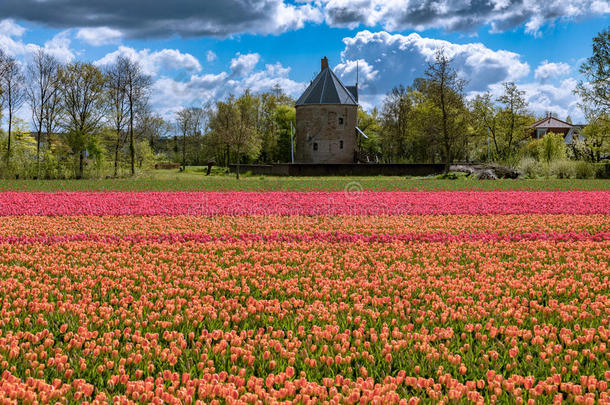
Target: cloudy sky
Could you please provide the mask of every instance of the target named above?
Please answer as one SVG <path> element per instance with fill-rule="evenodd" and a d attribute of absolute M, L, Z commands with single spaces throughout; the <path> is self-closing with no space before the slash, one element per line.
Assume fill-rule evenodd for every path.
<path fill-rule="evenodd" d="M 456 68 L 468 82 L 468 94 L 486 91 L 498 92 L 502 82 L 515 81 L 525 90 L 532 110 L 539 115 L 548 111 L 582 120 L 573 89 L 579 78 L 578 67 L 591 52 L 591 38 L 610 25 L 610 0 L 239 0 L 175 0 L 171 2 L 154 0 L 118 0 L 96 1 L 68 0 L 1 0 L 0 5 L 0 47 L 25 62 L 32 50 L 42 47 L 63 61 L 84 60 L 103 66 L 121 54 L 139 61 L 154 80 L 153 107 L 169 119 L 180 106 L 195 105 L 247 89 L 260 92 L 278 84 L 296 98 L 318 71 L 321 57 L 327 56 L 336 73 L 349 85 L 355 83 L 357 63 L 360 74 L 361 102 L 367 108 L 381 104 L 385 94 L 396 84 L 409 84 L 422 73 L 437 48 L 442 47 L 454 58 Z"/>

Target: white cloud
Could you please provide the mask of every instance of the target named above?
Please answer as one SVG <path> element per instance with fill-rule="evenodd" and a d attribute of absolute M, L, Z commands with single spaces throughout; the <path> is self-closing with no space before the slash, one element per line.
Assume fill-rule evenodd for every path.
<path fill-rule="evenodd" d="M 10 55 L 17 58 L 22 58 L 27 55 L 40 49 L 44 49 L 48 53 L 56 57 L 59 61 L 64 63 L 72 61 L 76 55 L 70 47 L 71 41 L 69 37 L 70 30 L 61 31 L 44 43 L 44 47 L 33 43 L 25 43 L 20 38 L 25 32 L 25 28 L 17 24 L 11 20 L 2 20 L 0 23 L 0 48 Z"/>
<path fill-rule="evenodd" d="M 254 72 L 240 81 L 230 81 L 229 83 L 236 93 L 240 93 L 248 89 L 254 92 L 260 92 L 272 89 L 275 85 L 279 85 L 286 93 L 295 97 L 300 95 L 304 91 L 306 87 L 304 83 L 294 81 L 289 78 L 290 68 L 283 67 L 279 62 L 275 64 L 269 64 L 265 65 L 265 69 L 260 71 Z"/>
<path fill-rule="evenodd" d="M 543 82 L 550 78 L 554 78 L 564 76 L 570 73 L 571 69 L 570 65 L 562 62 L 556 63 L 549 62 L 545 60 L 535 69 L 535 78 L 540 81 Z"/>
<path fill-rule="evenodd" d="M 174 49 L 165 49 L 158 51 L 152 52 L 148 49 L 136 50 L 130 47 L 120 46 L 117 50 L 106 55 L 102 58 L 94 62 L 95 65 L 102 66 L 110 64 L 114 62 L 119 55 L 140 63 L 144 72 L 149 75 L 154 76 L 165 70 L 184 70 L 193 72 L 197 72 L 201 71 L 202 67 L 199 61 L 193 55 L 186 53 L 182 53 L 178 50 Z"/>
<path fill-rule="evenodd" d="M 234 75 L 239 76 L 244 76 L 249 74 L 255 67 L 258 63 L 260 59 L 260 55 L 258 53 L 240 54 L 238 53 L 235 58 L 231 60 L 230 68 Z"/>
<path fill-rule="evenodd" d="M 43 49 L 48 53 L 56 57 L 60 62 L 67 63 L 72 61 L 75 56 L 74 52 L 70 49 L 71 41 L 69 37 L 69 31 L 64 31 L 57 34 L 50 40 L 46 42 Z"/>
<path fill-rule="evenodd" d="M 298 96 L 306 89 L 306 84 L 295 81 L 289 78 L 290 69 L 278 63 L 266 65 L 263 70 L 253 70 L 247 75 L 240 77 L 234 75 L 232 69 L 215 74 L 192 75 L 186 78 L 178 76 L 174 78 L 162 77 L 153 84 L 152 106 L 167 119 L 174 119 L 175 112 L 185 106 L 198 105 L 208 102 L 213 102 L 232 94 L 238 95 L 248 89 L 256 93 L 271 90 L 275 85 L 279 85 L 286 93 L 294 97 Z"/>
<path fill-rule="evenodd" d="M 530 83 L 520 84 L 519 87 L 526 92 L 526 98 L 529 103 L 529 107 L 536 115 L 540 116 L 547 112 L 553 112 L 558 114 L 559 118 L 564 119 L 569 115 L 576 121 L 580 121 L 584 120 L 583 114 L 578 105 L 580 99 L 574 94 L 574 90 L 578 82 L 573 78 L 567 78 L 556 84 L 544 83 Z"/>
<path fill-rule="evenodd" d="M 378 80 L 380 72 L 365 60 L 363 59 L 356 60 L 347 60 L 344 62 L 339 64 L 334 68 L 334 72 L 340 76 L 345 81 L 347 85 L 351 85 L 357 81 L 359 82 L 359 90 L 362 91 L 367 90 L 367 88 Z"/>
<path fill-rule="evenodd" d="M 25 27 L 21 26 L 17 24 L 11 19 L 5 19 L 0 22 L 0 35 L 11 37 L 21 37 L 26 31 Z"/>
<path fill-rule="evenodd" d="M 410 85 L 415 78 L 422 77 L 427 64 L 432 61 L 437 50 L 443 48 L 448 56 L 453 58 L 454 65 L 460 75 L 469 81 L 467 90 L 471 91 L 484 90 L 491 84 L 506 81 L 515 81 L 529 74 L 529 65 L 521 60 L 520 55 L 504 50 L 492 50 L 479 43 L 457 44 L 442 40 L 421 37 L 416 32 L 406 36 L 398 34 L 393 35 L 384 31 L 373 33 L 365 30 L 343 40 L 346 46 L 341 54 L 341 61 L 334 70 L 349 84 L 355 81 L 355 63 L 359 61 L 362 95 L 383 95 L 399 84 Z"/>
<path fill-rule="evenodd" d="M 82 28 L 77 31 L 76 38 L 81 40 L 92 46 L 98 46 L 118 43 L 121 39 L 122 35 L 121 31 L 107 27 L 97 27 L 93 28 Z"/>
<path fill-rule="evenodd" d="M 207 62 L 211 62 L 217 59 L 217 55 L 212 51 L 210 49 L 206 54 L 206 58 Z"/>

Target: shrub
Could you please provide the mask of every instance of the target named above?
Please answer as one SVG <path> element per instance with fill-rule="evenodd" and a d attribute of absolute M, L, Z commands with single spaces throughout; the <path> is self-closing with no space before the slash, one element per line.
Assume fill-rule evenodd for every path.
<path fill-rule="evenodd" d="M 535 160 L 537 160 L 539 153 L 538 148 L 539 150 L 539 140 L 535 139 L 537 140 L 533 140 L 522 147 L 519 152 L 519 156 L 523 158 L 531 158 Z"/>
<path fill-rule="evenodd" d="M 610 163 L 596 163 L 598 164 L 594 164 L 595 170 L 595 176 L 596 178 L 605 179 L 610 179 Z"/>
<path fill-rule="evenodd" d="M 591 163 L 584 161 L 578 161 L 574 163 L 574 169 L 576 178 L 581 179 L 585 179 L 594 178 L 596 173 L 595 167 Z"/>
<path fill-rule="evenodd" d="M 557 160 L 550 163 L 550 173 L 560 179 L 566 179 L 575 177 L 575 168 L 573 162 L 566 160 Z"/>
<path fill-rule="evenodd" d="M 541 164 L 537 160 L 532 157 L 525 157 L 520 160 L 517 166 L 518 170 L 522 173 L 525 178 L 533 179 L 539 177 L 543 174 L 543 168 Z"/>
<path fill-rule="evenodd" d="M 543 138 L 539 140 L 538 145 L 538 152 L 539 160 L 545 162 L 549 163 L 556 160 L 560 160 L 565 159 L 566 155 L 566 149 L 564 140 L 563 135 L 550 132 L 546 134 Z"/>

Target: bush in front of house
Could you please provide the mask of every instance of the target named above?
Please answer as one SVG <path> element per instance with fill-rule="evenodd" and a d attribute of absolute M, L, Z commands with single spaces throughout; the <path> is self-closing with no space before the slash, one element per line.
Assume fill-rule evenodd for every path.
<path fill-rule="evenodd" d="M 575 177 L 578 179 L 590 179 L 596 177 L 596 168 L 592 163 L 584 161 L 577 161 L 573 162 Z"/>
<path fill-rule="evenodd" d="M 536 159 L 530 156 L 528 156 L 521 159 L 517 165 L 517 169 L 521 172 L 523 177 L 530 179 L 534 179 L 543 176 L 544 171 L 543 165 Z"/>
<path fill-rule="evenodd" d="M 556 160 L 549 163 L 549 169 L 550 175 L 554 176 L 559 179 L 567 179 L 576 177 L 575 164 L 571 161 L 562 159 L 560 160 Z"/>

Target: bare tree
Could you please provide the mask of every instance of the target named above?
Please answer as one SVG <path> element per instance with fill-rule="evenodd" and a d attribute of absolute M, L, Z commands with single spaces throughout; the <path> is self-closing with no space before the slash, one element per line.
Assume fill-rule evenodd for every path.
<path fill-rule="evenodd" d="M 43 130 L 50 106 L 56 99 L 56 95 L 59 90 L 57 73 L 60 65 L 56 58 L 46 53 L 43 49 L 40 49 L 33 54 L 30 62 L 27 66 L 27 100 L 32 112 L 32 121 L 36 132 L 37 150 L 36 160 L 38 177 L 40 174 L 40 153 Z"/>
<path fill-rule="evenodd" d="M 142 104 L 138 110 L 137 117 L 137 122 L 136 126 L 140 135 L 144 138 L 148 140 L 150 148 L 154 151 L 158 146 L 159 140 L 166 137 L 172 130 L 171 124 L 166 121 L 159 115 L 152 112 L 149 104 Z"/>
<path fill-rule="evenodd" d="M 114 64 L 108 67 L 105 72 L 106 78 L 106 88 L 107 98 L 109 106 L 110 120 L 113 129 L 116 133 L 116 141 L 114 147 L 114 176 L 118 176 L 118 168 L 119 152 L 125 140 L 126 133 L 125 128 L 127 124 L 129 116 L 129 104 L 127 94 L 127 79 L 130 62 L 126 57 L 119 56 Z"/>
<path fill-rule="evenodd" d="M 382 123 L 384 131 L 382 133 L 382 147 L 387 157 L 390 161 L 394 161 L 404 158 L 407 154 L 407 150 L 410 139 L 409 138 L 412 126 L 411 121 L 413 117 L 413 104 L 410 93 L 412 89 L 400 85 L 391 90 L 384 100 L 382 115 Z"/>
<path fill-rule="evenodd" d="M 98 68 L 91 64 L 76 62 L 60 69 L 59 74 L 65 116 L 62 124 L 67 133 L 67 142 L 74 152 L 79 154 L 79 168 L 76 178 L 82 178 L 83 174 L 85 151 L 92 137 L 98 129 L 105 112 L 104 103 L 105 78 Z"/>
<path fill-rule="evenodd" d="M 43 125 L 46 136 L 46 144 L 50 146 L 51 144 L 51 138 L 53 134 L 57 133 L 57 129 L 61 121 L 63 112 L 63 98 L 61 90 L 61 84 L 59 78 L 59 73 L 60 65 L 56 73 L 56 77 L 55 82 L 56 90 L 52 92 L 46 104 L 43 116 Z"/>
<path fill-rule="evenodd" d="M 448 57 L 443 49 L 439 49 L 436 53 L 434 61 L 428 65 L 426 72 L 427 80 L 427 94 L 435 107 L 439 109 L 441 114 L 441 148 L 445 164 L 445 171 L 448 172 L 450 166 L 459 152 L 465 140 L 465 133 L 459 129 L 460 116 L 464 116 L 465 110 L 463 92 L 466 82 L 458 77 L 456 70 L 452 66 L 452 60 Z"/>
<path fill-rule="evenodd" d="M 3 56 L 2 68 L 0 68 L 0 80 L 3 91 L 3 97 L 8 113 L 8 137 L 6 159 L 7 169 L 10 163 L 12 126 L 14 115 L 20 109 L 24 102 L 26 97 L 26 92 L 24 86 L 24 76 L 22 72 L 20 64 L 12 57 L 8 56 Z"/>
<path fill-rule="evenodd" d="M 138 104 L 146 104 L 147 100 L 149 96 L 148 92 L 152 83 L 150 76 L 143 74 L 140 64 L 136 61 L 127 60 L 126 69 L 126 81 L 125 86 L 127 98 L 129 114 L 129 131 L 131 174 L 135 175 L 135 154 L 134 127 L 135 115 L 138 108 Z"/>
<path fill-rule="evenodd" d="M 182 136 L 182 170 L 185 171 L 186 169 L 186 138 L 191 130 L 193 123 L 193 116 L 191 108 L 184 108 L 177 113 L 176 124 L 178 129 Z"/>

